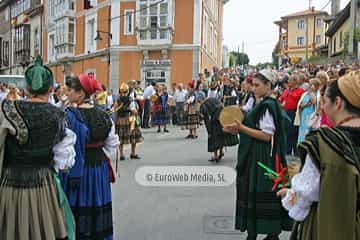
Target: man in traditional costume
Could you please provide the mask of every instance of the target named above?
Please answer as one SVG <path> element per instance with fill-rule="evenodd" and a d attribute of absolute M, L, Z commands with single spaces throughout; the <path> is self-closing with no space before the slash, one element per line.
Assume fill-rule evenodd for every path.
<path fill-rule="evenodd" d="M 119 148 L 120 152 L 120 160 L 125 160 L 125 154 L 124 156 L 123 146 L 126 144 L 131 144 L 131 150 L 130 159 L 141 159 L 139 155 L 136 152 L 136 144 L 143 142 L 143 138 L 141 132 L 139 128 L 139 124 L 137 121 L 137 115 L 138 113 L 136 107 L 135 101 L 129 95 L 129 88 L 127 84 L 123 83 L 120 87 L 119 93 L 120 95 L 115 105 L 116 113 L 116 131 L 119 136 L 120 144 Z"/>
<path fill-rule="evenodd" d="M 58 108 L 48 103 L 50 89 L 54 82 L 51 70 L 44 66 L 40 57 L 25 71 L 26 89 L 29 96 L 28 101 L 17 101 L 5 100 L 1 103 L 0 122 L 0 240 L 16 240 L 65 239 L 75 240 L 75 227 L 74 218 L 56 173 L 69 169 L 74 165 L 75 152 L 74 148 L 76 137 L 74 133 L 67 128 L 67 121 L 65 113 Z"/>
<path fill-rule="evenodd" d="M 299 146 L 299 151 L 302 164 L 302 171 L 293 177 L 291 183 L 291 189 L 283 189 L 277 193 L 282 197 L 283 206 L 289 211 L 289 216 L 298 221 L 291 236 L 291 240 L 334 240 L 347 239 L 356 240 L 360 239 L 360 207 L 359 203 L 360 189 L 360 70 L 348 73 L 338 80 L 330 81 L 324 96 L 324 111 L 331 121 L 336 124 L 334 128 L 323 127 L 309 133 L 304 141 Z"/>

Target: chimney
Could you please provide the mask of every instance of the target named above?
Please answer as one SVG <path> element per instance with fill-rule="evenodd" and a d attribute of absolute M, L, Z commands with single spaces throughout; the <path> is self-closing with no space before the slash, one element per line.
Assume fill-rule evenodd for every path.
<path fill-rule="evenodd" d="M 331 0 L 331 16 L 335 16 L 340 10 L 340 0 Z"/>

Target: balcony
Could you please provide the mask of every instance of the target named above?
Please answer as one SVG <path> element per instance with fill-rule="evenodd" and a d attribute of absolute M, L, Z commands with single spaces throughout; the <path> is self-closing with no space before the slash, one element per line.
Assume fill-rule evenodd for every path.
<path fill-rule="evenodd" d="M 171 60 L 167 59 L 164 59 L 160 60 L 144 60 L 143 62 L 143 66 L 170 66 L 171 64 Z"/>
<path fill-rule="evenodd" d="M 62 18 L 69 17 L 67 18 L 72 18 L 72 19 L 76 17 L 75 7 L 75 3 L 74 0 L 64 0 L 66 1 L 62 1 L 61 4 L 55 5 L 53 10 L 50 11 L 54 11 L 52 17 L 53 15 L 53 20 L 56 21 Z"/>
<path fill-rule="evenodd" d="M 136 29 L 138 33 L 137 35 L 138 43 L 138 44 L 141 47 L 153 49 L 154 47 L 155 49 L 164 47 L 168 46 L 172 44 L 173 29 L 171 27 L 168 27 L 164 28 L 156 28 Z"/>

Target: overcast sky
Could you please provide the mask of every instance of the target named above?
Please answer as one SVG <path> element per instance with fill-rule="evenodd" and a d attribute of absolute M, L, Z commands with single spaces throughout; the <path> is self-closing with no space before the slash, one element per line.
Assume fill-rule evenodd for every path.
<path fill-rule="evenodd" d="M 234 50 L 236 51 L 239 46 L 241 51 L 242 40 L 244 43 L 244 49 L 250 59 L 250 64 L 255 64 L 262 62 L 271 61 L 271 53 L 278 39 L 278 33 L 279 29 L 274 23 L 274 21 L 279 20 L 281 16 L 284 16 L 296 12 L 306 10 L 309 5 L 309 0 L 231 0 L 224 6 L 224 18 L 223 22 L 224 28 L 224 44 L 228 46 L 230 51 Z M 321 10 L 330 0 L 312 0 L 312 4 L 317 10 Z M 348 0 L 341 0 L 341 9 L 350 1 Z M 325 8 L 330 14 L 330 4 Z"/>

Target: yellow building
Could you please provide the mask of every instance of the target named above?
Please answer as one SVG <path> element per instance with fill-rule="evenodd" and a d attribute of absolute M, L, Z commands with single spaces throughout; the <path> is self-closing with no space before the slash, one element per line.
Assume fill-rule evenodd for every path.
<path fill-rule="evenodd" d="M 281 20 L 275 22 L 275 24 L 279 26 L 279 41 L 280 45 L 278 54 L 281 64 L 281 59 L 287 58 L 294 62 L 300 61 L 306 59 L 306 50 L 308 53 L 308 57 L 315 56 L 316 54 L 316 49 L 327 44 L 327 40 L 325 34 L 327 28 L 327 24 L 324 20 L 328 15 L 328 13 L 324 11 L 319 11 L 312 8 L 311 9 L 291 14 L 281 17 Z M 308 29 L 306 26 L 308 22 Z"/>
<path fill-rule="evenodd" d="M 328 50 L 329 54 L 329 57 L 337 56 L 343 53 L 345 48 L 347 45 L 346 41 L 349 41 L 349 38 L 348 38 L 350 30 L 350 12 L 351 4 L 349 3 L 336 17 L 331 23 L 326 33 L 327 38 L 328 36 L 329 42 Z"/>

